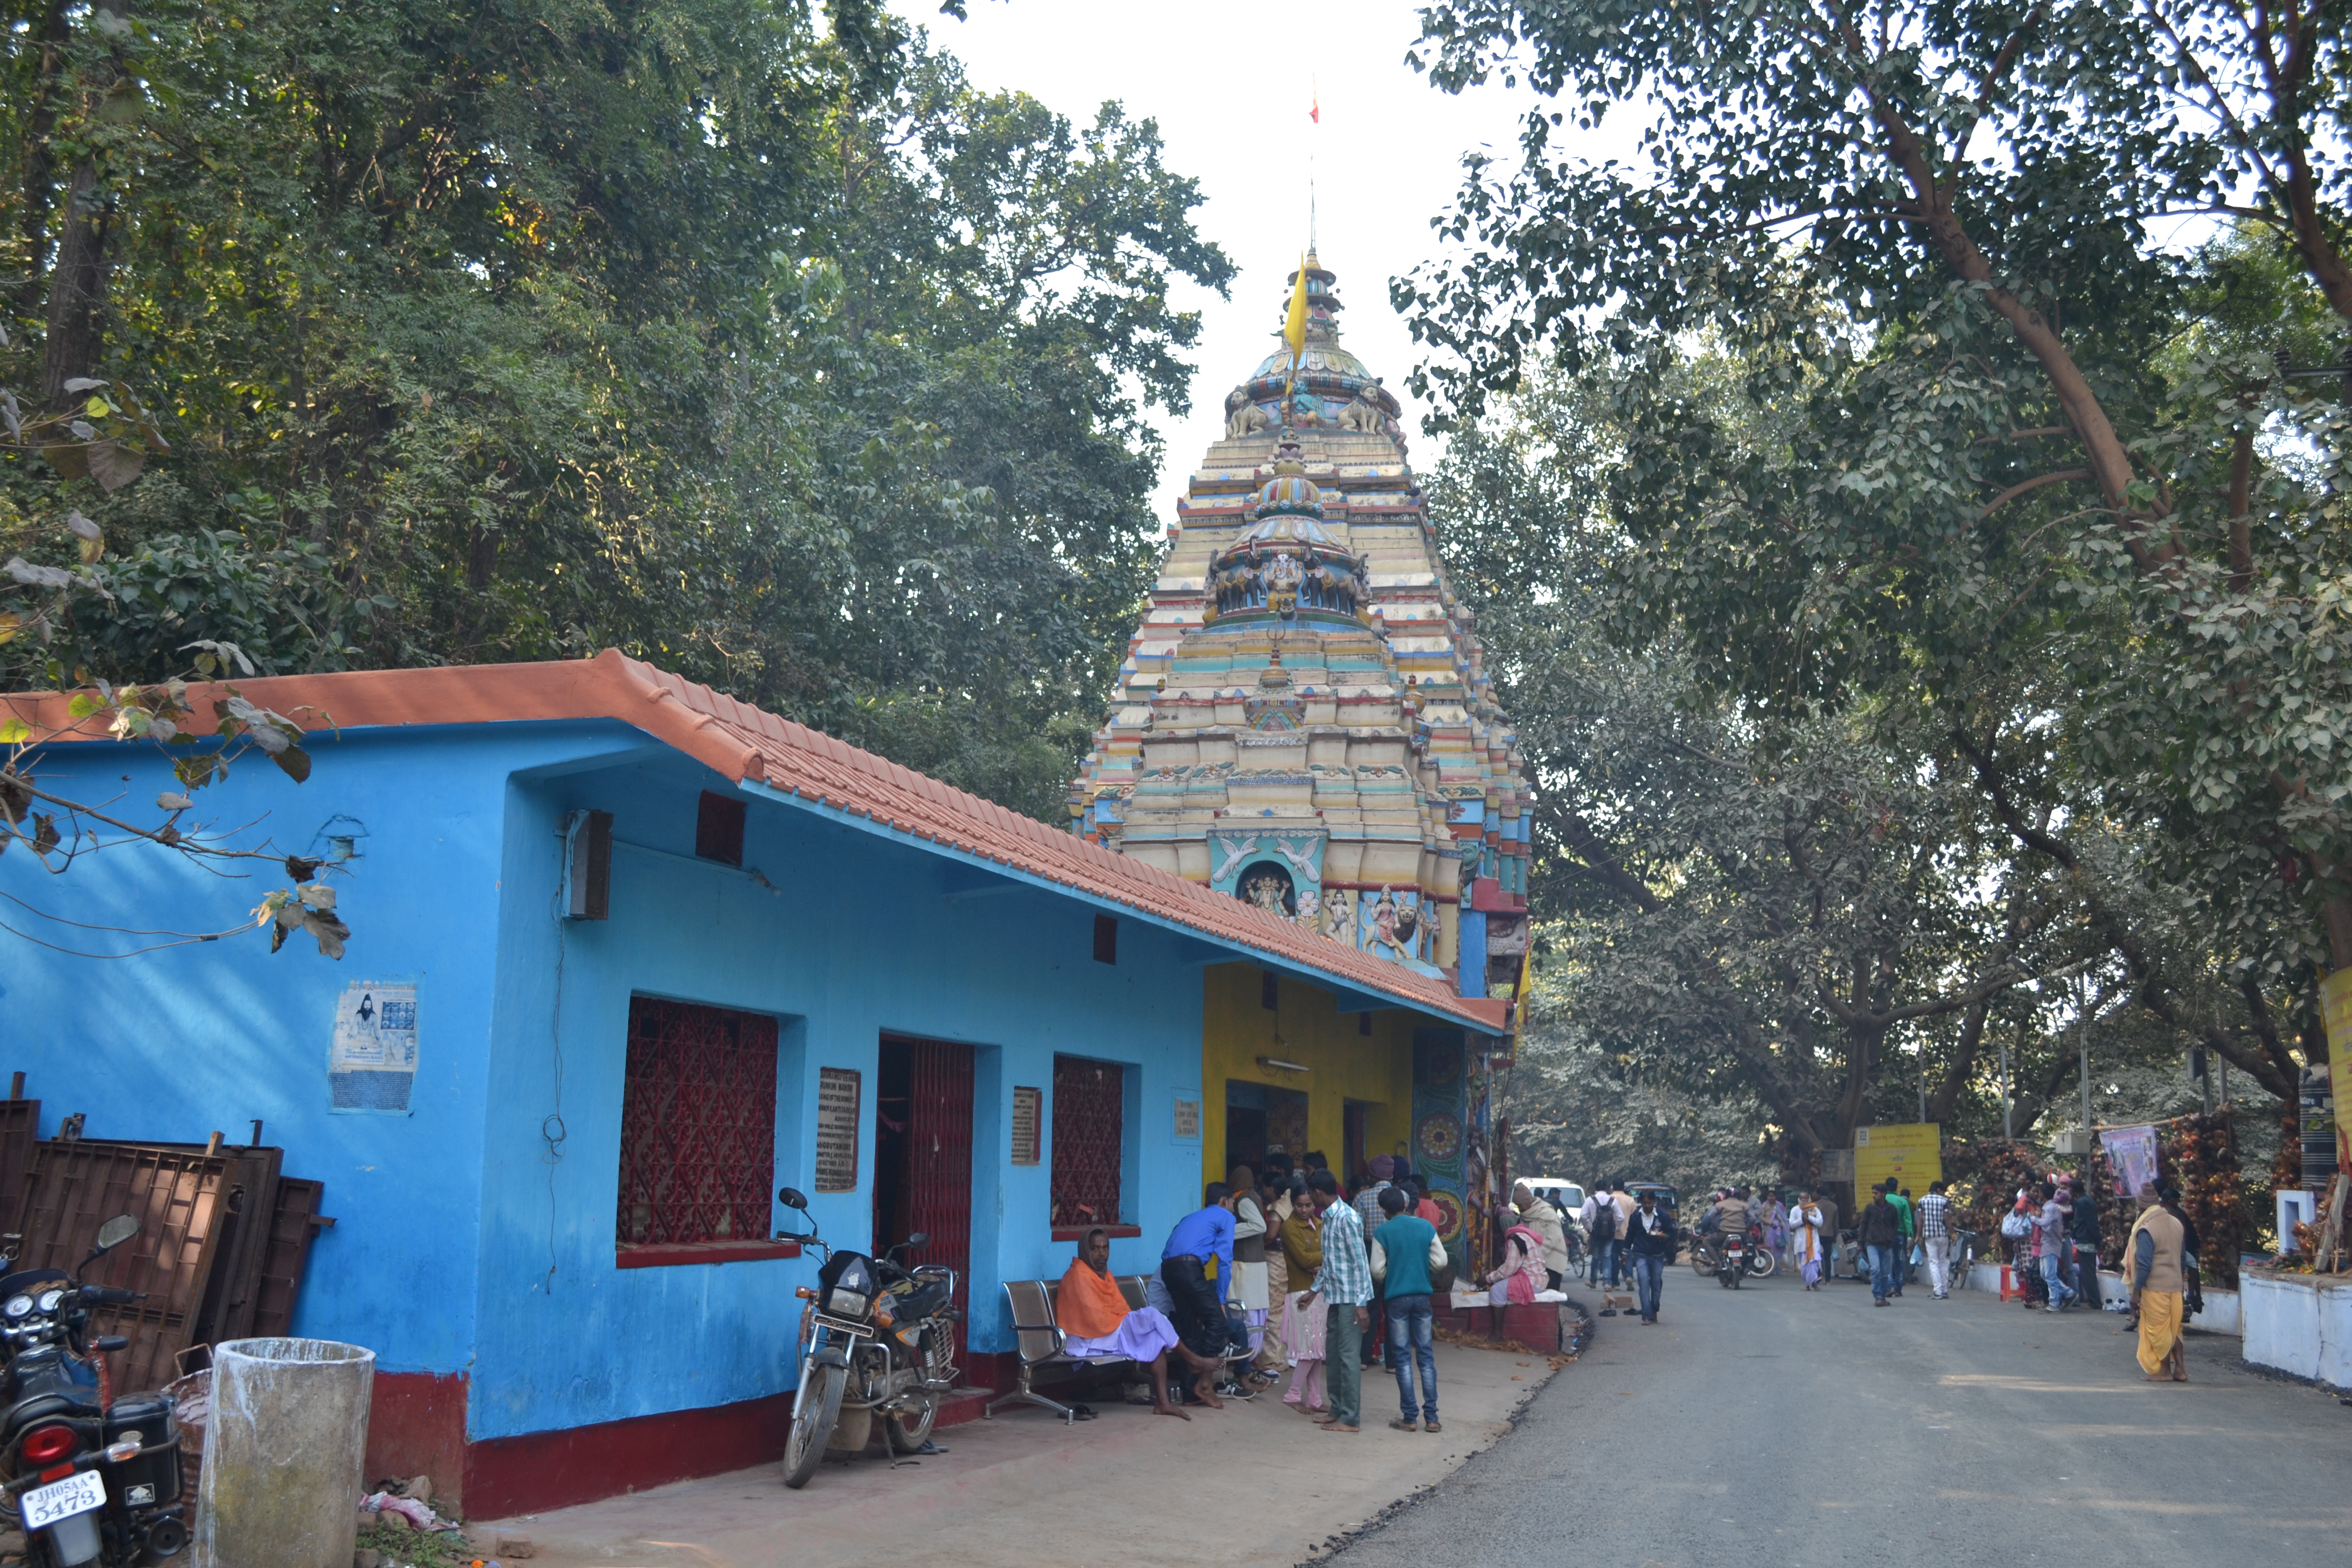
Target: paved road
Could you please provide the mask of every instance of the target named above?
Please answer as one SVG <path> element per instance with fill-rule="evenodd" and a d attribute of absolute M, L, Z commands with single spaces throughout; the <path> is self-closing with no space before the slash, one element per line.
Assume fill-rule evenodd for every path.
<path fill-rule="evenodd" d="M 1939 1560 L 1968 1564 L 2285 1564 L 2352 1563 L 2352 1411 L 2329 1395 L 2242 1371 L 2236 1338 L 2191 1336 L 2189 1384 L 2143 1383 L 2117 1314 L 2031 1312 L 1969 1291 L 1938 1302 L 1915 1283 L 1899 1303 L 1875 1310 L 1864 1286 L 1837 1282 L 1812 1295 L 1779 1278 L 1727 1292 L 1683 1267 L 1668 1271 L 1661 1326 L 1603 1319 L 1594 1346 L 1533 1400 L 1517 1430 L 1377 1530 L 1327 1558 L 1342 1568 L 1551 1567 L 1675 1568 L 1700 1564 L 1873 1568 Z"/>

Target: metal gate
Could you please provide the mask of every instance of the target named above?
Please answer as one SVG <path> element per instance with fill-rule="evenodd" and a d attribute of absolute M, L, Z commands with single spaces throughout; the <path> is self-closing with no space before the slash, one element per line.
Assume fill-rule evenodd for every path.
<path fill-rule="evenodd" d="M 970 1047 L 934 1041 L 904 1041 L 909 1056 L 911 1087 L 906 1165 L 911 1229 L 929 1233 L 926 1245 L 905 1255 L 911 1262 L 946 1265 L 956 1270 L 955 1306 L 968 1315 L 973 1163 L 974 1058 Z M 960 1360 L 966 1347 L 966 1328 L 960 1320 L 956 1334 Z"/>

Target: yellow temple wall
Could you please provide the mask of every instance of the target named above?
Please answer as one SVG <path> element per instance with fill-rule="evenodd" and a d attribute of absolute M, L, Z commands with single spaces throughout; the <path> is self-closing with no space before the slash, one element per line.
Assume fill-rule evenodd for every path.
<path fill-rule="evenodd" d="M 1366 1104 L 1364 1158 L 1410 1148 L 1412 1094 L 1412 1037 L 1416 1015 L 1402 1008 L 1373 1011 L 1370 1036 L 1360 1034 L 1360 1013 L 1340 1014 L 1331 992 L 1304 981 L 1284 977 L 1277 986 L 1278 1008 L 1267 1011 L 1262 1005 L 1262 971 L 1253 964 L 1213 964 L 1205 972 L 1202 1068 L 1204 1180 L 1221 1180 L 1229 1168 L 1226 1157 L 1226 1083 L 1232 1079 L 1307 1095 L 1307 1149 L 1322 1151 L 1344 1182 L 1344 1103 L 1352 1100 Z M 1297 1062 L 1310 1069 L 1304 1074 L 1264 1068 L 1255 1059 L 1262 1055 Z"/>

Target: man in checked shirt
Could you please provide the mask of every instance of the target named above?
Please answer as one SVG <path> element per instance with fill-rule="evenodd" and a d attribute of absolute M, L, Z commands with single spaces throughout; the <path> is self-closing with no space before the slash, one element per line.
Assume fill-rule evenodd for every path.
<path fill-rule="evenodd" d="M 1938 1180 L 1931 1184 L 1928 1194 L 1917 1203 L 1920 1237 L 1929 1273 L 1932 1294 L 1937 1300 L 1949 1299 L 1951 1233 L 1947 1183 Z"/>

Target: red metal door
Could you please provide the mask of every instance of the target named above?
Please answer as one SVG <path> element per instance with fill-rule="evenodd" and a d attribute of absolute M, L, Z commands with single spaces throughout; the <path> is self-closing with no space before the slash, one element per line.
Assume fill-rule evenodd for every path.
<path fill-rule="evenodd" d="M 906 1147 L 905 1188 L 908 1201 L 909 1230 L 928 1233 L 928 1243 L 905 1254 L 910 1262 L 944 1265 L 956 1270 L 955 1306 L 968 1311 L 973 1167 L 974 1058 L 970 1047 L 941 1042 L 916 1040 L 903 1042 L 908 1059 L 910 1091 Z M 965 1347 L 964 1328 L 960 1321 L 956 1336 L 960 1358 Z"/>

